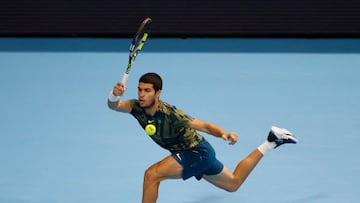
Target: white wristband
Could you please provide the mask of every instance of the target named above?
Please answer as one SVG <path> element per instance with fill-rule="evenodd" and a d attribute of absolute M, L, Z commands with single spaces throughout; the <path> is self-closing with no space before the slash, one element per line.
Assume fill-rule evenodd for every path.
<path fill-rule="evenodd" d="M 120 100 L 120 96 L 116 96 L 113 94 L 113 90 L 111 90 L 110 94 L 109 92 L 108 100 L 112 102 L 116 102 Z"/>

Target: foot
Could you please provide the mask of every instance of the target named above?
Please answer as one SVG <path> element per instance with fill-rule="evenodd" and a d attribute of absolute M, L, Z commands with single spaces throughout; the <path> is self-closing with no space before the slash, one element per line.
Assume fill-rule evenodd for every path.
<path fill-rule="evenodd" d="M 273 142 L 276 144 L 275 148 L 283 144 L 290 143 L 296 144 L 298 140 L 292 135 L 292 133 L 285 129 L 272 126 L 271 130 L 270 131 L 267 139 L 269 142 Z"/>

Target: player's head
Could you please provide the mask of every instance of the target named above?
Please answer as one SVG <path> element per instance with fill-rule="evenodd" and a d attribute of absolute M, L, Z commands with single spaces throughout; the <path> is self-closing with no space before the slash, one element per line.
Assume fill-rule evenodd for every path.
<path fill-rule="evenodd" d="M 161 77 L 157 74 L 152 72 L 148 73 L 147 73 L 141 76 L 139 80 L 139 84 L 140 82 L 144 83 L 148 83 L 152 84 L 155 91 L 155 92 L 159 92 L 157 91 L 162 90 L 162 81 Z"/>

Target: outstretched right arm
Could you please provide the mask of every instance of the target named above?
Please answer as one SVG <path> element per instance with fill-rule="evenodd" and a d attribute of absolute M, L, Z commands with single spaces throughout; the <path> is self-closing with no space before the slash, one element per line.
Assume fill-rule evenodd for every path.
<path fill-rule="evenodd" d="M 121 97 L 124 93 L 126 89 L 126 87 L 122 82 L 118 82 L 110 93 L 108 99 L 108 107 L 113 110 L 121 112 L 131 112 L 131 107 L 129 102 L 127 101 L 122 100 Z"/>

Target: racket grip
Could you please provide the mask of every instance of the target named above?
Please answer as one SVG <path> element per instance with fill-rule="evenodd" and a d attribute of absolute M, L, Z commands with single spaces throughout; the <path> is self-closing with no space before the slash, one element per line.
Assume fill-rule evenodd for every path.
<path fill-rule="evenodd" d="M 125 73 L 122 78 L 121 82 L 125 85 L 128 79 L 129 74 Z"/>

